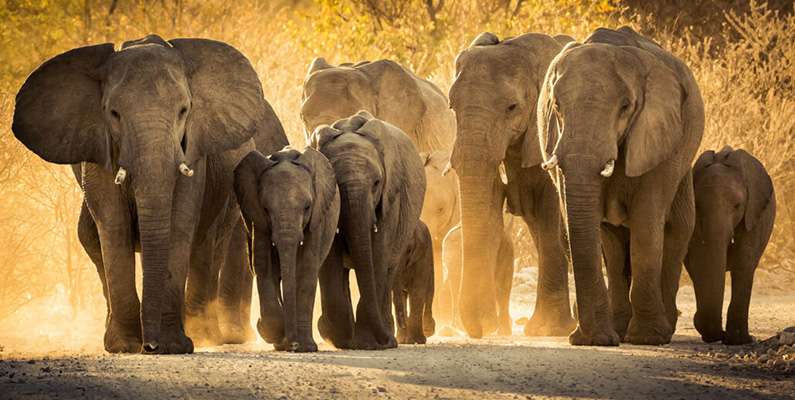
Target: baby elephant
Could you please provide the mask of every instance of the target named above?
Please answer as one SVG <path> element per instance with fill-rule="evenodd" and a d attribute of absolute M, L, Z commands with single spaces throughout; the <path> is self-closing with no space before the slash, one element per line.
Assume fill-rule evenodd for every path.
<path fill-rule="evenodd" d="M 748 343 L 754 341 L 748 332 L 748 312 L 754 272 L 769 240 L 775 219 L 776 201 L 771 179 L 760 162 L 744 150 L 735 150 L 727 146 L 719 152 L 706 151 L 697 160 L 693 172 L 696 212 L 696 224 L 685 261 L 686 268 L 693 281 L 697 303 L 697 311 L 694 317 L 694 324 L 705 343 L 722 340 L 724 344 L 735 345 Z M 726 332 L 722 328 L 722 310 L 726 270 L 731 272 L 731 300 L 728 310 Z"/>
<path fill-rule="evenodd" d="M 430 231 L 421 220 L 414 231 L 413 237 L 405 251 L 398 265 L 393 287 L 393 296 L 397 325 L 397 341 L 401 344 L 426 344 L 426 337 L 434 335 L 435 323 L 432 313 L 432 305 L 434 294 L 434 270 L 433 249 Z M 410 312 L 407 316 L 406 305 L 407 297 Z"/>
<path fill-rule="evenodd" d="M 316 150 L 308 148 L 301 152 L 288 147 L 267 157 L 256 151 L 249 153 L 235 169 L 235 191 L 251 238 L 250 255 L 257 282 L 260 305 L 260 318 L 257 325 L 260 335 L 278 350 L 305 352 L 318 351 L 312 336 L 312 317 L 319 270 L 333 243 L 340 210 L 340 198 L 333 170 L 328 160 Z"/>

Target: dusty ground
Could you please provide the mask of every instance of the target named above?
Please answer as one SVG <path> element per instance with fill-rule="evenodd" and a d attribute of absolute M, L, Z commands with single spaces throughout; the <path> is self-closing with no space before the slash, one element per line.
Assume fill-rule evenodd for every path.
<path fill-rule="evenodd" d="M 569 397 L 630 399 L 643 398 L 795 398 L 795 372 L 776 371 L 751 363 L 729 359 L 729 355 L 744 349 L 701 344 L 690 320 L 694 311 L 692 288 L 681 289 L 679 306 L 683 314 L 674 344 L 658 347 L 578 348 L 569 346 L 563 338 L 527 338 L 520 335 L 518 326 L 513 337 L 470 340 L 463 338 L 432 338 L 427 346 L 402 346 L 398 349 L 380 352 L 362 351 L 337 351 L 323 345 L 317 354 L 291 354 L 274 352 L 265 344 L 198 349 L 196 354 L 185 356 L 110 355 L 102 353 L 95 344 L 61 349 L 31 348 L 0 332 L 0 345 L 6 345 L 0 354 L 0 398 L 248 398 L 546 398 Z M 752 303 L 752 331 L 759 339 L 771 336 L 784 327 L 795 324 L 795 295 L 755 296 Z"/>

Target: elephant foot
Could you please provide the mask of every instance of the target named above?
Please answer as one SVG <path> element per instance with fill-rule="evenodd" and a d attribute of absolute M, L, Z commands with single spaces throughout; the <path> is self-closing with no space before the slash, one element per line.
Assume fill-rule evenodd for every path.
<path fill-rule="evenodd" d="M 110 321 L 104 335 L 104 347 L 107 352 L 112 353 L 139 353 L 141 350 L 142 342 L 140 321 L 126 325 Z"/>
<path fill-rule="evenodd" d="M 141 352 L 145 354 L 192 354 L 194 351 L 194 342 L 187 336 L 182 328 L 178 326 L 173 326 L 169 327 L 163 326 L 159 340 L 155 341 L 151 341 L 143 344 Z"/>
<path fill-rule="evenodd" d="M 266 321 L 261 318 L 257 322 L 257 330 L 259 334 L 266 342 L 274 344 L 281 343 L 284 338 L 284 326 L 282 320 L 268 320 Z"/>
<path fill-rule="evenodd" d="M 623 313 L 613 313 L 613 325 L 615 330 L 623 342 L 626 335 L 629 323 L 632 315 L 631 312 L 627 314 Z"/>
<path fill-rule="evenodd" d="M 200 316 L 192 317 L 186 319 L 185 329 L 190 337 L 194 338 L 196 346 L 201 347 L 205 347 L 216 346 L 224 344 L 223 336 L 217 322 L 217 319 L 211 318 L 204 318 Z"/>
<path fill-rule="evenodd" d="M 323 340 L 331 344 L 336 348 L 341 349 L 352 349 L 351 339 L 345 335 L 340 334 L 331 322 L 324 316 L 322 314 L 318 321 L 318 330 Z"/>
<path fill-rule="evenodd" d="M 756 341 L 755 337 L 751 335 L 746 332 L 742 333 L 738 332 L 728 332 L 722 340 L 723 345 L 743 345 L 753 343 Z"/>
<path fill-rule="evenodd" d="M 633 317 L 630 321 L 628 329 L 624 339 L 625 342 L 638 345 L 660 345 L 670 343 L 673 332 L 668 321 L 664 316 L 652 320 L 643 320 Z"/>
<path fill-rule="evenodd" d="M 611 327 L 604 327 L 598 328 L 589 335 L 583 332 L 581 326 L 577 325 L 576 330 L 569 335 L 569 341 L 571 345 L 580 346 L 618 346 L 620 341 L 618 336 Z"/>
<path fill-rule="evenodd" d="M 501 318 L 500 322 L 498 325 L 497 334 L 500 336 L 511 336 L 513 332 L 512 331 L 512 320 L 508 317 L 504 318 Z"/>
<path fill-rule="evenodd" d="M 434 335 L 435 331 L 435 322 L 433 318 L 424 318 L 423 321 L 423 329 L 422 327 L 423 334 L 426 338 Z"/>
<path fill-rule="evenodd" d="M 397 341 L 400 344 L 426 344 L 427 338 L 421 334 L 412 334 L 414 335 L 398 336 Z"/>
<path fill-rule="evenodd" d="M 545 318 L 541 316 L 534 315 L 524 326 L 524 336 L 568 336 L 576 327 L 578 323 L 568 315 L 562 314 L 554 317 L 549 317 Z"/>
<path fill-rule="evenodd" d="M 380 342 L 376 339 L 374 334 L 368 330 L 357 330 L 354 334 L 354 336 L 351 342 L 351 348 L 358 350 L 382 350 L 397 347 L 397 341 L 395 337 L 390 334 L 385 342 Z"/>

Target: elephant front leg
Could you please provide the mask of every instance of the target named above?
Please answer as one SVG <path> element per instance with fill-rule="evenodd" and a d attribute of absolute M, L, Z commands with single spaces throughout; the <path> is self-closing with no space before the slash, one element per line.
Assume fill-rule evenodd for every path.
<path fill-rule="evenodd" d="M 629 231 L 625 228 L 602 223 L 602 244 L 608 279 L 608 291 L 611 307 L 614 329 L 623 341 L 632 315 L 632 311 L 629 298 L 631 271 L 629 248 Z"/>
<path fill-rule="evenodd" d="M 509 311 L 510 307 L 510 296 L 512 288 L 514 269 L 514 257 L 513 246 L 506 234 L 503 239 L 497 256 L 495 274 L 498 317 L 498 335 L 509 336 L 512 334 L 512 322 Z"/>
<path fill-rule="evenodd" d="M 252 288 L 252 276 L 248 261 L 246 235 L 241 221 L 235 227 L 227 244 L 223 263 L 219 277 L 219 322 L 223 343 L 232 344 L 244 343 L 254 340 L 255 336 L 250 323 L 250 308 Z"/>
<path fill-rule="evenodd" d="M 349 271 L 344 265 L 342 260 L 343 244 L 340 239 L 336 238 L 328 255 L 322 265 L 319 272 L 319 280 L 321 296 L 321 305 L 322 313 L 318 322 L 318 329 L 323 339 L 332 344 L 337 348 L 346 349 L 352 348 L 351 341 L 353 337 L 354 321 L 350 292 Z"/>
<path fill-rule="evenodd" d="M 562 227 L 558 211 L 558 198 L 553 186 L 552 192 L 544 195 L 542 200 L 556 212 L 549 212 L 545 209 L 543 215 L 539 215 L 535 218 L 524 218 L 535 243 L 539 261 L 539 265 L 535 309 L 533 315 L 523 328 L 526 336 L 567 336 L 576 328 L 576 321 L 572 318 L 569 300 L 568 275 L 568 261 L 566 257 L 566 241 L 561 232 Z"/>
<path fill-rule="evenodd" d="M 78 238 L 85 251 L 96 268 L 102 287 L 103 293 L 106 303 L 106 325 L 110 316 L 110 304 L 104 264 L 102 257 L 102 250 L 98 231 L 95 223 L 89 211 L 85 202 L 83 202 L 78 222 Z"/>
<path fill-rule="evenodd" d="M 752 242 L 754 238 L 743 237 L 738 239 L 729 252 L 729 261 L 731 277 L 731 298 L 727 313 L 726 331 L 722 343 L 729 345 L 739 345 L 754 342 L 754 337 L 749 334 L 748 321 L 748 315 L 753 284 L 754 273 L 762 253 L 759 249 L 758 243 L 748 243 L 748 238 Z M 752 236 L 750 233 L 745 236 Z"/>
<path fill-rule="evenodd" d="M 135 262 L 132 236 L 130 226 L 126 224 L 114 226 L 103 224 L 98 226 L 101 244 L 108 299 L 110 305 L 104 338 L 104 344 L 105 350 L 111 353 L 140 353 L 142 346 L 142 332 L 140 316 L 140 305 L 135 286 Z"/>
<path fill-rule="evenodd" d="M 634 344 L 659 345 L 669 343 L 673 334 L 673 330 L 666 316 L 661 290 L 661 269 L 662 271 L 664 219 L 661 215 L 649 217 L 645 215 L 635 220 L 640 222 L 630 228 L 630 236 L 631 282 L 630 297 L 632 308 L 632 315 L 625 338 L 626 342 Z"/>
<path fill-rule="evenodd" d="M 683 261 L 687 253 L 690 240 L 693 234 L 695 223 L 695 211 L 692 175 L 688 173 L 680 184 L 679 188 L 674 198 L 664 230 L 664 241 L 661 277 L 661 289 L 666 318 L 671 326 L 672 335 L 675 331 L 679 315 L 676 303 L 676 298 L 680 281 Z"/>
<path fill-rule="evenodd" d="M 217 259 L 217 248 L 215 244 L 215 228 L 206 233 L 206 239 L 191 249 L 189 276 L 187 283 L 186 314 L 186 328 L 189 335 L 199 346 L 214 346 L 222 343 L 222 336 L 219 327 L 217 309 L 218 278 Z"/>

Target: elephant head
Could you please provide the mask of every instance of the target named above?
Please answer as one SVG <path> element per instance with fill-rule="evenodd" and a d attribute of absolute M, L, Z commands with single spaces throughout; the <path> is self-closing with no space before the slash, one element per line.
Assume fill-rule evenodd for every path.
<path fill-rule="evenodd" d="M 339 196 L 333 170 L 327 159 L 315 149 L 308 148 L 302 153 L 293 149 L 287 148 L 266 157 L 257 151 L 250 152 L 235 168 L 235 191 L 253 242 L 253 266 L 258 279 L 261 315 L 258 327 L 263 338 L 291 350 L 298 350 L 302 345 L 310 345 L 299 341 L 311 339 L 311 308 L 306 316 L 306 310 L 297 310 L 297 286 L 317 286 L 317 273 L 322 262 L 329 250 L 339 213 Z M 310 327 L 308 337 L 300 337 L 299 326 Z M 268 279 L 277 281 L 280 277 L 282 285 L 282 294 Z M 271 265 L 271 260 L 276 260 L 279 264 Z M 281 276 L 274 276 L 277 269 Z M 276 250 L 272 258 L 272 246 Z M 278 298 L 282 299 L 280 308 Z"/>
<path fill-rule="evenodd" d="M 544 169 L 551 170 L 560 192 L 569 235 L 570 248 L 575 271 L 587 271 L 588 278 L 576 278 L 578 290 L 595 291 L 601 279 L 600 225 L 603 217 L 603 189 L 605 182 L 619 176 L 633 178 L 642 176 L 666 161 L 697 147 L 696 138 L 685 136 L 685 100 L 690 96 L 699 96 L 697 89 L 689 93 L 694 84 L 686 68 L 656 45 L 627 28 L 616 31 L 604 29 L 596 30 L 584 44 L 569 43 L 550 64 L 538 101 L 538 139 L 525 142 L 528 148 L 541 147 L 545 156 Z M 524 164 L 532 164 L 537 160 L 525 157 Z M 685 171 L 685 161 L 675 167 Z M 582 302 L 578 302 L 582 322 Z"/>
<path fill-rule="evenodd" d="M 522 153 L 522 144 L 526 136 L 535 137 L 536 103 L 538 90 L 550 61 L 561 48 L 561 44 L 551 37 L 539 34 L 528 34 L 501 41 L 496 35 L 487 32 L 479 35 L 456 59 L 456 76 L 449 93 L 451 107 L 456 113 L 457 133 L 450 162 L 459 177 L 460 205 L 464 247 L 461 314 L 464 327 L 471 337 L 483 336 L 483 323 L 496 327 L 495 287 L 492 277 L 499 244 L 499 236 L 493 233 L 502 231 L 503 187 L 498 170 L 501 163 L 510 158 L 518 160 Z M 526 154 L 529 166 L 538 164 L 542 161 L 539 149 L 530 149 Z"/>
<path fill-rule="evenodd" d="M 723 339 L 723 333 L 721 321 L 724 286 L 724 276 L 731 261 L 727 259 L 727 251 L 738 237 L 758 235 L 759 226 L 766 224 L 761 222 L 764 213 L 769 212 L 774 195 L 773 184 L 763 165 L 754 157 L 742 149 L 735 150 L 727 146 L 718 152 L 707 150 L 698 159 L 693 168 L 693 175 L 696 211 L 696 223 L 686 262 L 689 274 L 693 281 L 698 308 L 694 318 L 695 326 L 705 341 L 710 342 Z"/>
<path fill-rule="evenodd" d="M 426 109 L 416 77 L 397 63 L 390 60 L 366 61 L 355 64 L 329 65 L 324 58 L 316 58 L 311 64 L 304 82 L 303 101 L 301 107 L 301 115 L 308 132 L 312 132 L 320 125 L 331 124 L 339 119 L 346 118 L 362 110 L 366 110 L 380 119 L 396 126 L 409 135 L 414 135 Z M 412 137 L 415 143 L 421 138 Z"/>
<path fill-rule="evenodd" d="M 112 43 L 76 48 L 47 60 L 29 76 L 17 94 L 12 129 L 16 138 L 44 160 L 58 164 L 97 163 L 116 175 L 116 184 L 123 184 L 135 198 L 142 251 L 143 288 L 142 320 L 144 327 L 144 350 L 155 350 L 160 330 L 161 304 L 169 259 L 172 201 L 179 174 L 193 175 L 192 165 L 207 155 L 238 147 L 253 136 L 257 126 L 265 117 L 266 107 L 260 83 L 248 60 L 235 49 L 221 42 L 201 39 L 176 39 L 167 42 L 155 35 L 125 44 L 116 52 Z"/>
<path fill-rule="evenodd" d="M 389 315 L 387 307 L 391 308 L 388 296 L 388 264 L 394 261 L 413 235 L 413 231 L 418 221 L 425 189 L 425 181 L 421 161 L 414 146 L 405 134 L 395 127 L 375 118 L 365 110 L 349 118 L 337 121 L 331 126 L 322 126 L 315 131 L 312 138 L 313 147 L 319 149 L 330 161 L 334 169 L 341 196 L 340 226 L 347 250 L 354 264 L 362 302 L 370 302 L 363 307 L 364 315 L 357 315 L 357 325 L 361 316 L 366 319 L 374 331 L 375 339 L 382 345 L 386 344 L 391 336 L 385 329 L 389 321 L 384 321 L 383 316 Z"/>

